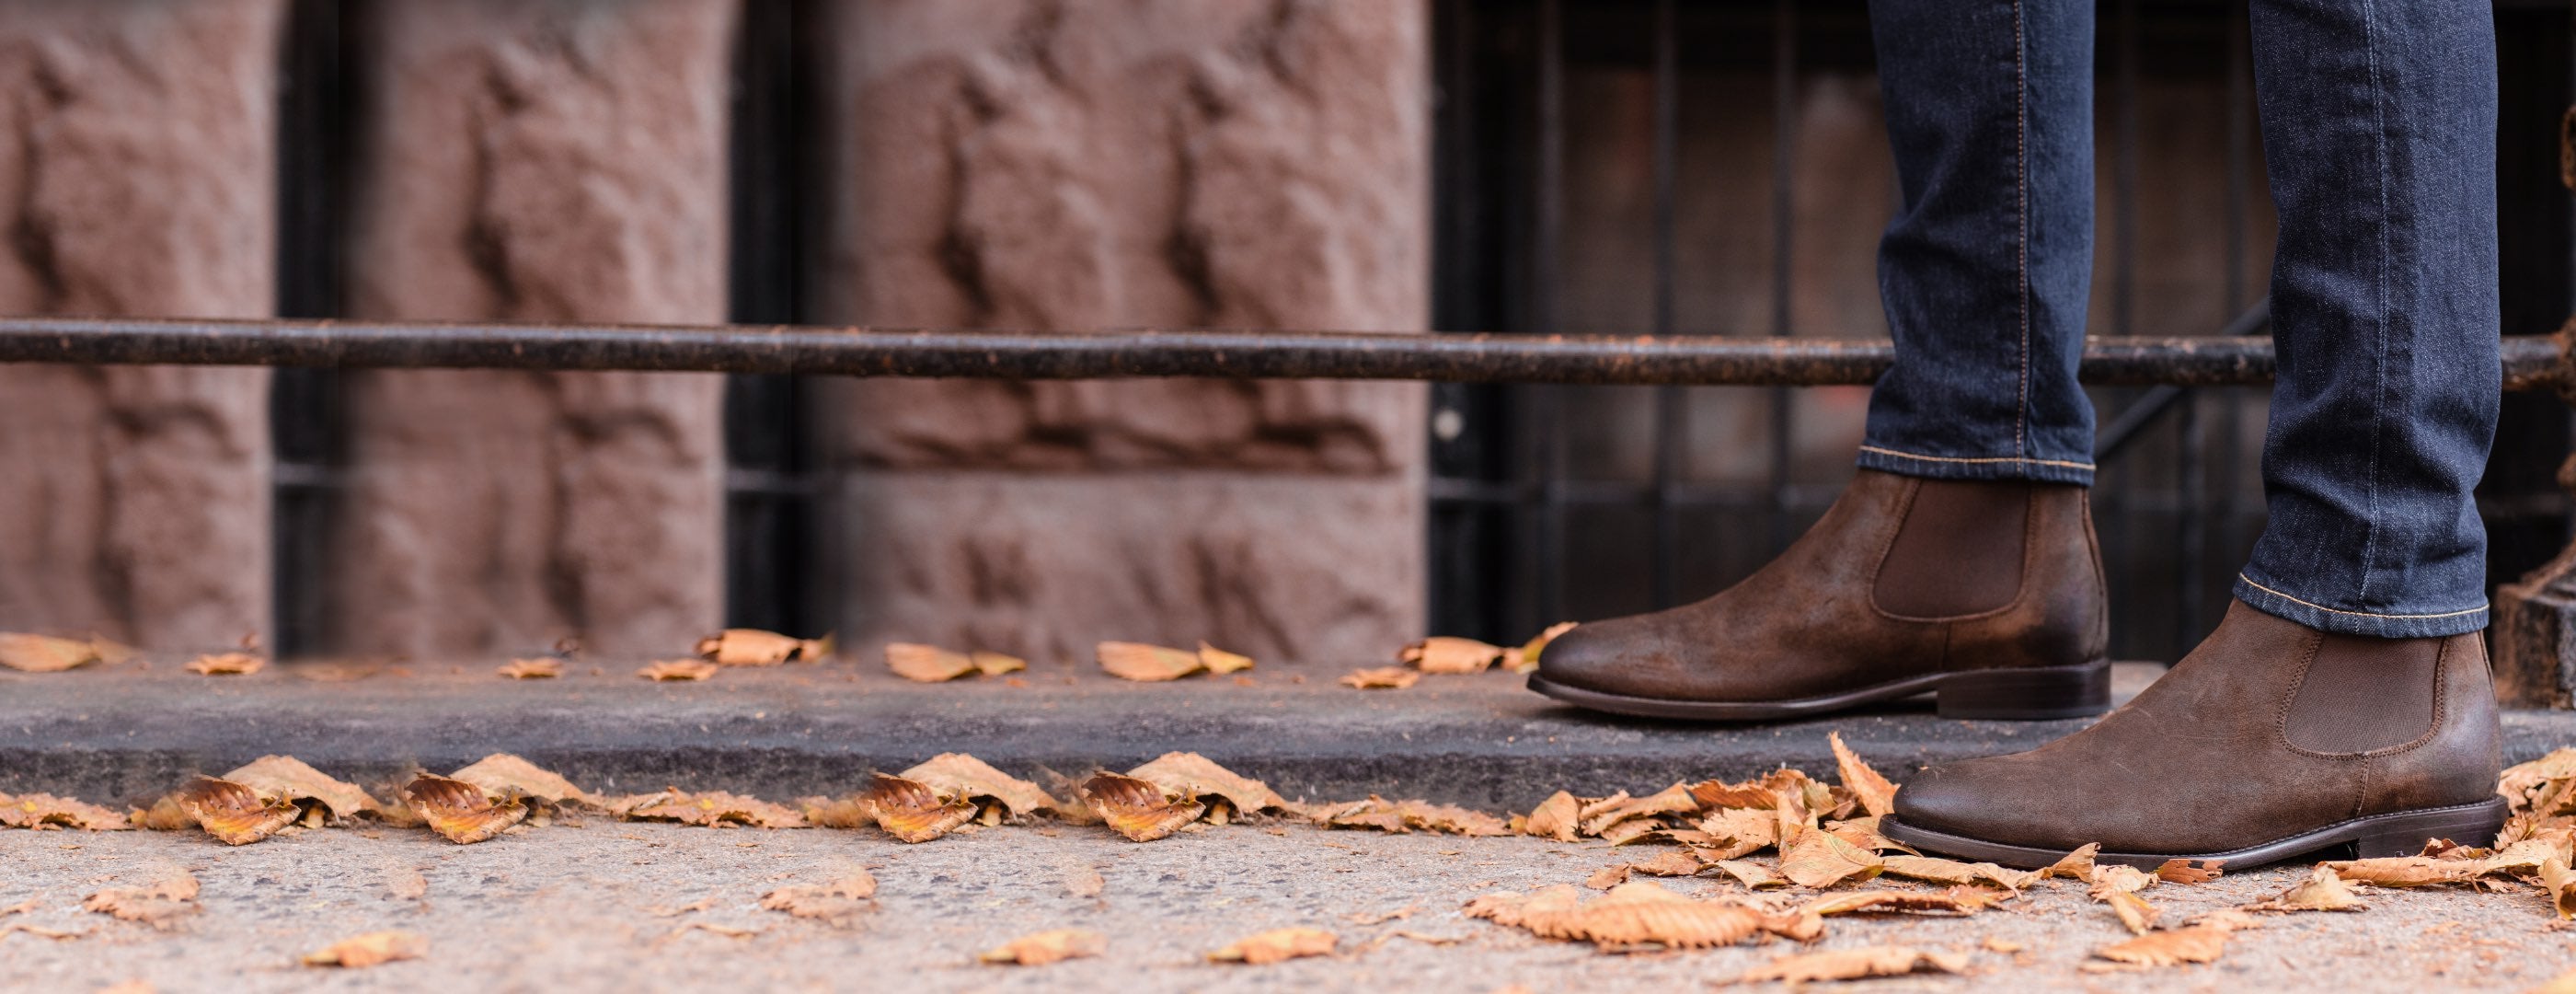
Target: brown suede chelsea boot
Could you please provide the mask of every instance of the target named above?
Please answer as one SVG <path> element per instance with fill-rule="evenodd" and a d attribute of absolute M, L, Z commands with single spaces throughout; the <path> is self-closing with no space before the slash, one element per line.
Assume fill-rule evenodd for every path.
<path fill-rule="evenodd" d="M 1769 720 L 1814 715 L 1931 692 L 1947 717 L 2042 719 L 2098 714 L 2108 708 L 2107 621 L 2097 547 L 2085 487 L 2017 481 L 1940 481 L 1862 470 L 1824 517 L 1776 560 L 1735 586 L 1701 602 L 1653 614 L 1583 624 L 1547 645 L 1528 684 L 1535 691 L 1580 707 L 1628 715 L 1705 720 Z"/>
<path fill-rule="evenodd" d="M 2385 640 L 2323 633 L 2237 603 L 2211 636 L 2142 694 L 2088 729 L 2027 753 L 1943 764 L 1905 783 L 1881 829 L 1888 838 L 1931 852 L 2022 867 L 2044 866 L 2087 842 L 2101 844 L 2100 859 L 2145 866 L 2180 856 L 2248 867 L 2336 847 L 2350 847 L 2362 858 L 2415 854 L 2434 837 L 2481 845 L 2496 835 L 2507 805 L 2494 791 L 2500 767 L 2499 723 L 2481 635 Z"/>

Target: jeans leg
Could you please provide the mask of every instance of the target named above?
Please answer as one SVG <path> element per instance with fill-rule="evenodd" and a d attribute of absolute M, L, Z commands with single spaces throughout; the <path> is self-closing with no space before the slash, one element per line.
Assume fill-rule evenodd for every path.
<path fill-rule="evenodd" d="M 2254 0 L 2251 7 L 2256 79 L 2270 184 L 2281 221 L 2271 286 L 2279 367 L 2263 458 L 2269 519 L 2234 593 L 2260 610 L 2323 630 L 2384 637 L 2450 635 L 2485 628 L 2484 530 L 2471 497 L 2490 450 L 2499 403 L 2499 314 L 2494 180 L 2496 65 L 2491 6 L 2484 0 Z"/>
<path fill-rule="evenodd" d="M 1878 259 L 1882 294 L 1897 359 L 1872 392 L 1861 466 L 1916 476 L 1957 479 L 2028 479 L 2089 485 L 2092 478 L 2093 411 L 2076 380 L 2089 288 L 2093 226 L 2091 105 L 2094 10 L 2093 0 L 1871 0 L 1870 11 L 1889 130 L 1905 202 L 1883 236 Z"/>

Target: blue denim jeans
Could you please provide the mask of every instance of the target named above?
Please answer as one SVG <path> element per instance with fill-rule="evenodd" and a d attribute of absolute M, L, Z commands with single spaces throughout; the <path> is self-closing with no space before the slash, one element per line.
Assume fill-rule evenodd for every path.
<path fill-rule="evenodd" d="M 2280 217 L 2270 309 L 2280 364 L 2262 461 L 2269 519 L 2234 593 L 2252 607 L 2323 630 L 2374 636 L 2445 636 L 2484 628 L 2484 530 L 2471 497 L 2491 446 L 2500 390 L 2495 164 L 2496 63 L 2491 6 L 2484 0 L 2251 0 L 2251 39 L 2269 185 Z M 2077 381 L 2091 266 L 2093 0 L 1872 0 L 1871 16 L 1904 205 L 1882 239 L 1879 275 L 1898 360 L 1873 391 L 1861 466 L 1922 477 L 2092 482 L 2093 412 Z"/>

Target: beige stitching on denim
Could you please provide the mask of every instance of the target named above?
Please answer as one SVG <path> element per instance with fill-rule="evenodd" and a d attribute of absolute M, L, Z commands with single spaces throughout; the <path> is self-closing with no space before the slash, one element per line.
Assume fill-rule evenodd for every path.
<path fill-rule="evenodd" d="M 2262 585 L 2240 572 L 2239 579 L 2258 590 L 2303 606 L 2337 615 L 2397 620 L 2419 620 L 2449 618 L 2485 612 L 2489 608 L 2483 605 L 2474 609 L 2435 614 L 2383 614 L 2340 610 L 2319 605 Z"/>
<path fill-rule="evenodd" d="M 2027 464 L 2079 469 L 2090 471 L 2096 468 L 2093 463 L 2016 457 L 1976 457 L 1970 458 L 1921 455 L 1874 446 L 1862 445 L 1858 451 L 1929 462 L 1963 464 L 1991 464 L 2004 463 Z"/>

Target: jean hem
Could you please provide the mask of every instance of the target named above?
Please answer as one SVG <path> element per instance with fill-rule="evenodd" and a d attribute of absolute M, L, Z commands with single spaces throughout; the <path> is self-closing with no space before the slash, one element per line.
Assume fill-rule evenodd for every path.
<path fill-rule="evenodd" d="M 2095 466 L 2088 461 L 2011 457 L 1960 457 L 1916 454 L 1874 445 L 1862 445 L 1856 461 L 1862 468 L 1921 478 L 1957 480 L 2021 480 L 2089 486 L 2093 483 Z"/>
<path fill-rule="evenodd" d="M 2258 611 L 2331 633 L 2387 638 L 2443 637 L 2481 631 L 2489 624 L 2489 608 L 2485 604 L 2461 610 L 2403 610 L 2383 612 L 2361 611 L 2332 607 L 2285 592 L 2281 583 L 2257 581 L 2248 573 L 2240 573 L 2232 591 L 2236 598 Z"/>

